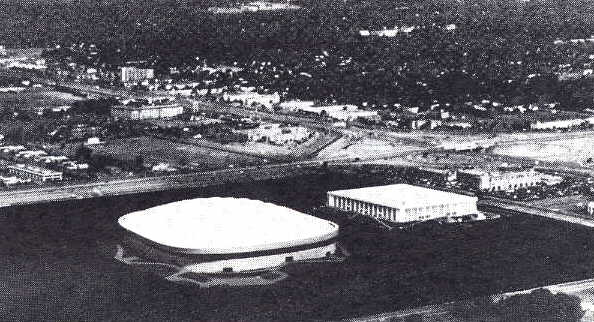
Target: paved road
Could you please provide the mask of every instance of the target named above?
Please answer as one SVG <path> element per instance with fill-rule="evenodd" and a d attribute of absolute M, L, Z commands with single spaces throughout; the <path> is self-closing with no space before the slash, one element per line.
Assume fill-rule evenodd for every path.
<path fill-rule="evenodd" d="M 416 138 L 411 136 L 410 133 L 401 133 L 380 129 L 371 129 L 354 126 L 347 128 L 334 127 L 333 122 L 323 119 L 283 113 L 273 113 L 260 111 L 250 110 L 244 108 L 234 107 L 229 104 L 218 102 L 204 101 L 193 99 L 184 99 L 187 106 L 199 111 L 209 111 L 225 113 L 230 113 L 246 117 L 259 117 L 263 119 L 268 119 L 280 122 L 287 122 L 296 123 L 313 128 L 326 130 L 343 135 L 358 137 L 368 137 L 396 144 L 416 145 L 424 147 L 430 146 L 427 140 L 420 135 Z"/>
<path fill-rule="evenodd" d="M 584 218 L 571 215 L 571 213 L 559 210 L 559 211 L 532 206 L 523 203 L 511 201 L 510 200 L 495 198 L 488 198 L 479 200 L 478 205 L 484 207 L 494 208 L 510 212 L 514 212 L 520 214 L 526 214 L 548 218 L 594 228 L 594 219 Z"/>
<path fill-rule="evenodd" d="M 361 160 L 346 158 L 344 159 L 333 159 L 310 161 L 300 161 L 288 163 L 219 170 L 199 173 L 181 174 L 153 177 L 133 178 L 101 182 L 43 187 L 37 188 L 13 190 L 0 192 L 0 206 L 5 206 L 41 203 L 64 200 L 81 199 L 105 196 L 120 195 L 198 187 L 234 182 L 255 181 L 293 176 L 313 168 L 319 168 L 325 164 L 333 165 L 347 164 Z M 363 159 L 390 157 L 394 154 L 369 156 Z"/>
<path fill-rule="evenodd" d="M 519 144 L 548 142 L 553 141 L 575 139 L 586 138 L 590 138 L 594 137 L 594 131 L 576 131 L 578 132 L 562 133 L 544 133 L 536 134 L 530 137 L 522 138 L 513 138 L 513 137 L 502 139 L 496 139 L 495 143 L 498 146 L 510 146 Z"/>

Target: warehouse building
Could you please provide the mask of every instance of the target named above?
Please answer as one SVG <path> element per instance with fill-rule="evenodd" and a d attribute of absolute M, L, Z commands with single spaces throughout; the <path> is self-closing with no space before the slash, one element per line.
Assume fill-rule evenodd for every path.
<path fill-rule="evenodd" d="M 464 216 L 478 213 L 476 206 L 477 197 L 458 194 L 405 184 L 395 184 L 389 185 L 327 192 L 328 206 L 338 209 L 397 223 L 401 223 L 430 220 L 439 218 Z"/>

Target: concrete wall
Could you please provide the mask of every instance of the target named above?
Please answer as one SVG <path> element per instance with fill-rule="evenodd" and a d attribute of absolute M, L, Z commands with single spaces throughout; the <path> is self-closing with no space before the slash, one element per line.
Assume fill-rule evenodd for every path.
<path fill-rule="evenodd" d="M 429 200 L 421 200 L 416 205 L 403 208 L 398 208 L 361 201 L 334 195 L 328 192 L 328 206 L 342 210 L 354 212 L 363 215 L 398 223 L 402 223 L 416 221 L 423 221 L 446 217 L 469 215 L 477 213 L 476 203 L 478 199 L 475 197 L 455 197 L 448 203 L 433 203 Z"/>
<path fill-rule="evenodd" d="M 328 253 L 335 254 L 336 250 L 336 244 L 332 242 L 332 244 L 315 248 L 304 250 L 265 256 L 254 257 L 223 260 L 200 263 L 195 264 L 184 267 L 186 270 L 198 273 L 222 273 L 227 268 L 231 268 L 233 272 L 241 272 L 271 268 L 282 266 L 288 264 L 287 257 L 292 257 L 292 261 L 297 261 L 311 259 L 324 258 Z"/>

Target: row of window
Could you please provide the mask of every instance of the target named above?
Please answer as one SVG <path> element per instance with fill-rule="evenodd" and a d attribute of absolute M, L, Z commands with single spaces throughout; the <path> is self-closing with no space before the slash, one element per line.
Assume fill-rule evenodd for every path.
<path fill-rule="evenodd" d="M 508 190 L 520 188 L 524 188 L 534 186 L 538 183 L 536 182 L 530 182 L 526 183 L 514 184 L 494 185 L 490 185 L 490 189 L 489 187 L 488 190 L 493 191 Z"/>
<path fill-rule="evenodd" d="M 454 216 L 457 214 L 457 210 L 464 210 L 464 203 L 432 205 L 431 206 L 419 207 L 405 209 L 403 212 L 399 209 L 358 201 L 347 198 L 333 196 L 333 205 L 338 208 L 345 210 L 352 211 L 366 215 L 371 215 L 377 218 L 396 221 L 397 216 L 404 215 L 407 220 L 426 219 L 442 216 Z"/>

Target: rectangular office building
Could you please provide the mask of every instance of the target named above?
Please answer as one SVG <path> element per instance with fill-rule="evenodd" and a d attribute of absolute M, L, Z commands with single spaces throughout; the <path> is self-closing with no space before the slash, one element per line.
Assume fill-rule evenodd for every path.
<path fill-rule="evenodd" d="M 154 79 L 154 69 L 150 68 L 140 68 L 132 66 L 126 66 L 120 68 L 121 72 L 121 81 L 124 83 L 130 83 L 139 82 L 150 79 Z"/>
<path fill-rule="evenodd" d="M 477 214 L 478 212 L 476 207 L 477 197 L 464 195 L 405 184 L 395 184 L 389 185 L 327 192 L 328 206 L 339 209 L 398 223 L 429 220 L 448 217 L 456 217 Z"/>
<path fill-rule="evenodd" d="M 8 166 L 8 172 L 22 179 L 29 179 L 34 182 L 43 183 L 49 181 L 60 181 L 64 178 L 62 172 L 56 171 L 51 170 L 39 167 L 21 164 L 14 165 Z"/>
<path fill-rule="evenodd" d="M 477 169 L 459 170 L 457 176 L 460 182 L 475 189 L 486 191 L 513 191 L 519 188 L 527 188 L 541 183 L 550 176 L 546 176 L 532 169 L 516 171 L 492 171 L 490 172 Z"/>
<path fill-rule="evenodd" d="M 183 113 L 183 107 L 178 104 L 152 105 L 142 105 L 140 106 L 131 104 L 129 105 L 123 105 L 113 106 L 111 109 L 111 114 L 114 119 L 119 120 L 139 120 L 156 119 L 171 118 Z"/>

